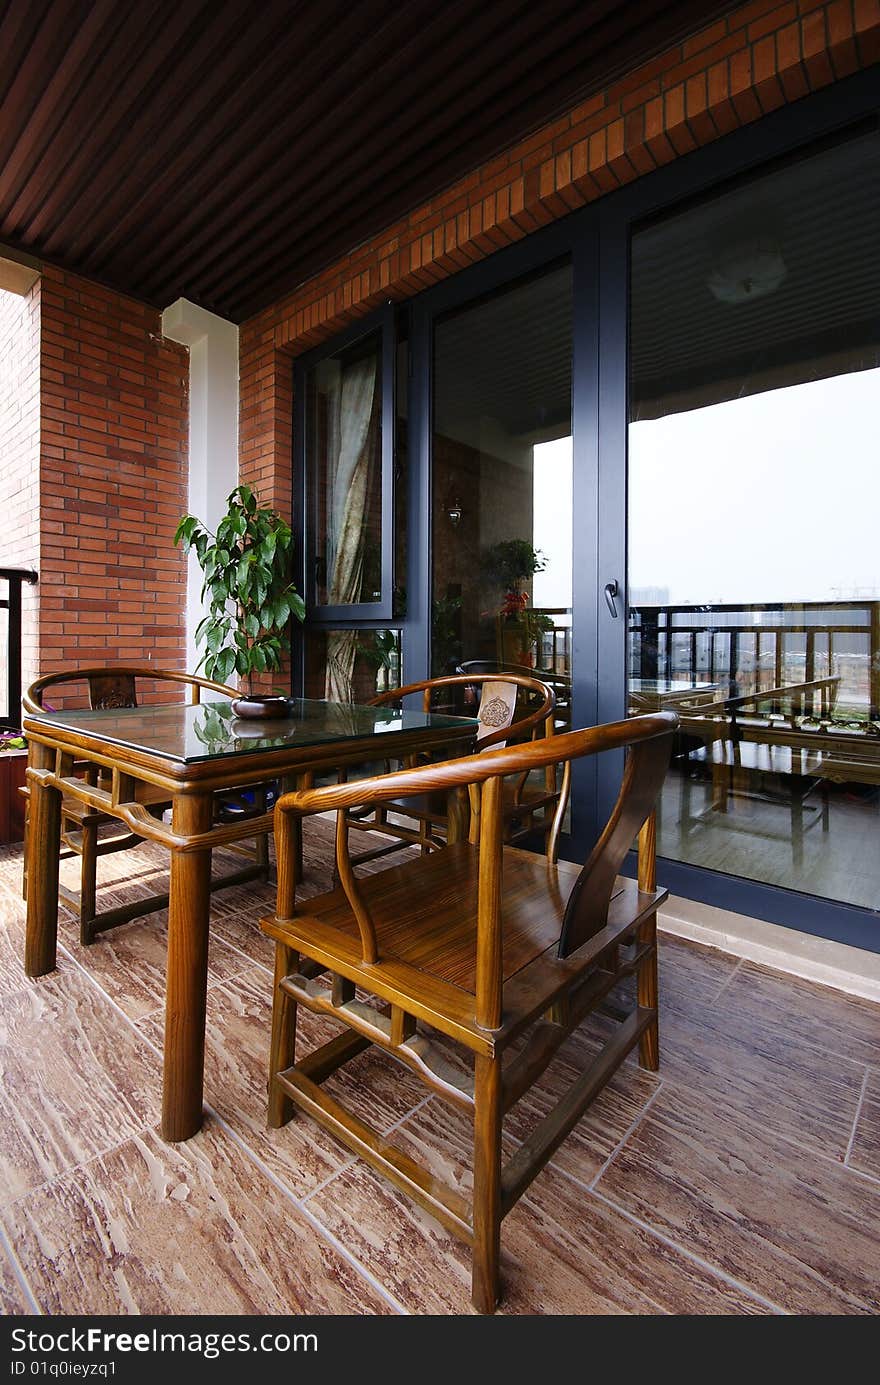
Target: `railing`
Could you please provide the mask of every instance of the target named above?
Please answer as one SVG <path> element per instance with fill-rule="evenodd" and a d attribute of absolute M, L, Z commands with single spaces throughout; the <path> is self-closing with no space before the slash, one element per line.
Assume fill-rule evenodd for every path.
<path fill-rule="evenodd" d="M 540 631 L 538 639 L 538 664 L 541 668 L 571 677 L 571 657 L 572 641 L 571 608 L 534 607 L 535 615 L 546 617 L 551 623 L 550 628 Z M 568 619 L 559 624 L 556 618 L 561 616 Z"/>
<path fill-rule="evenodd" d="M 744 697 L 760 692 L 836 678 L 838 711 L 870 723 L 880 718 L 880 601 L 848 601 L 699 605 L 636 605 L 629 611 L 629 671 L 631 679 L 718 683 L 725 697 Z"/>
<path fill-rule="evenodd" d="M 11 568 L 0 568 L 0 581 L 6 584 L 5 593 L 0 596 L 0 649 L 5 655 L 0 665 L 0 729 L 19 729 L 21 716 L 22 640 L 22 583 L 37 584 L 37 573 L 30 570 Z"/>

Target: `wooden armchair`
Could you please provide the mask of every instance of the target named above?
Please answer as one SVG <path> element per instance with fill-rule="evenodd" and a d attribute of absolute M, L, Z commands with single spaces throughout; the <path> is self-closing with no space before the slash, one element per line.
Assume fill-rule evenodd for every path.
<path fill-rule="evenodd" d="M 142 845 L 143 838 L 119 828 L 121 824 L 67 795 L 62 801 L 61 858 L 80 857 L 80 889 L 74 892 L 59 884 L 59 895 L 79 920 L 81 944 L 92 944 L 97 934 L 168 905 L 168 895 L 163 893 L 97 913 L 97 857 Z M 35 715 L 45 710 L 44 698 L 51 703 L 53 693 L 88 701 L 91 710 L 137 707 L 139 681 L 176 684 L 188 691 L 190 703 L 199 704 L 205 691 L 226 698 L 237 697 L 237 690 L 190 673 L 155 669 L 149 663 L 67 670 L 38 678 L 21 698 L 24 711 Z M 242 849 L 250 864 L 212 880 L 212 890 L 268 875 L 268 839 L 264 833 Z M 264 811 L 260 799 L 265 790 L 258 790 L 252 809 L 230 792 L 216 797 L 215 814 L 219 821 Z M 168 804 L 161 792 L 140 784 L 137 793 L 152 814 L 161 813 Z M 28 833 L 27 820 L 28 786 L 21 790 L 26 802 L 25 823 L 23 893 L 26 894 Z M 98 783 L 98 769 L 91 764 L 79 767 L 90 783 Z M 110 835 L 98 835 L 104 824 L 117 829 Z"/>
<path fill-rule="evenodd" d="M 484 673 L 442 676 L 397 688 L 372 699 L 371 705 L 395 705 L 410 695 L 421 693 L 424 711 L 437 710 L 438 701 L 477 718 L 476 749 L 481 751 L 512 742 L 553 734 L 554 692 L 544 681 L 527 673 Z M 349 826 L 394 838 L 393 844 L 362 852 L 354 861 L 356 865 L 416 844 L 426 853 L 445 844 L 448 833 L 448 804 L 443 793 L 421 793 L 403 800 L 377 805 L 372 809 L 360 808 L 350 813 Z M 568 780 L 557 783 L 556 766 L 548 765 L 540 772 L 538 784 L 527 772 L 506 787 L 504 806 L 506 839 L 515 841 L 542 824 L 549 833 L 552 814 L 563 795 L 568 796 Z M 464 807 L 460 801 L 453 804 L 453 812 Z"/>
<path fill-rule="evenodd" d="M 473 1300 L 479 1311 L 493 1312 L 499 1293 L 500 1223 L 634 1046 L 644 1067 L 658 1068 L 656 912 L 666 893 L 654 888 L 652 813 L 667 767 L 677 717 L 672 713 L 657 714 L 364 781 L 284 794 L 275 809 L 278 880 L 277 915 L 262 921 L 262 929 L 277 942 L 270 1068 L 269 1125 L 280 1128 L 299 1106 L 428 1210 L 473 1249 Z M 474 1130 L 473 1207 L 322 1088 L 324 1078 L 372 1043 L 415 1072 L 432 1092 L 471 1115 Z M 603 834 L 583 867 L 555 860 L 562 805 L 557 807 L 547 858 L 504 844 L 503 778 L 625 746 L 630 748 L 620 794 Z M 472 807 L 468 837 L 362 880 L 354 876 L 348 854 L 348 811 L 360 804 L 387 804 L 404 794 L 467 790 Z M 501 1169 L 502 1117 L 533 1085 L 568 1035 L 625 976 L 637 977 L 637 1001 L 601 1052 Z M 330 809 L 337 810 L 337 864 L 341 887 L 300 904 L 295 901 L 295 829 L 302 816 Z M 342 1022 L 347 1030 L 297 1061 L 294 1047 L 299 1004 Z M 462 1046 L 473 1059 L 472 1076 L 446 1057 L 430 1030 Z M 620 880 L 617 872 L 641 829 L 639 881 Z"/>

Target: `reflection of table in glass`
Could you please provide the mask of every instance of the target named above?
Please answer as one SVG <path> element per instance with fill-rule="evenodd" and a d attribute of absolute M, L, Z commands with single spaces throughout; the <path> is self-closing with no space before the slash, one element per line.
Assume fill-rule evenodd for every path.
<path fill-rule="evenodd" d="M 712 682 L 695 682 L 688 680 L 631 678 L 629 682 L 629 694 L 630 714 L 638 714 L 660 710 L 676 710 L 684 704 L 695 707 L 717 701 L 720 697 L 720 685 Z"/>
<path fill-rule="evenodd" d="M 470 749 L 477 723 L 470 719 L 405 710 L 298 700 L 292 702 L 290 719 L 258 723 L 236 720 L 229 704 L 175 705 L 112 710 L 62 712 L 24 718 L 30 756 L 28 776 L 31 790 L 27 865 L 28 893 L 25 966 L 30 977 L 52 971 L 56 962 L 60 812 L 63 793 L 125 823 L 132 832 L 166 847 L 171 853 L 162 1132 L 167 1140 L 189 1139 L 201 1125 L 207 968 L 211 850 L 271 828 L 272 814 L 220 826 L 213 825 L 214 793 L 261 783 L 274 778 L 293 775 L 305 786 L 316 771 L 360 764 L 385 757 L 399 758 L 437 747 Z M 143 800 L 157 787 L 173 806 L 170 826 L 150 815 Z M 74 774 L 74 760 L 99 766 L 110 779 L 110 790 L 90 785 Z"/>

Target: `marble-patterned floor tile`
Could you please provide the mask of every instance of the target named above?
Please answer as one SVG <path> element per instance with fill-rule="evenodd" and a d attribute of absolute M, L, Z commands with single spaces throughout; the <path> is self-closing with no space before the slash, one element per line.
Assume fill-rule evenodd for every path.
<path fill-rule="evenodd" d="M 26 975 L 24 967 L 25 934 L 23 920 L 20 927 L 15 923 L 0 924 L 0 998 L 12 995 L 43 983 L 44 978 L 30 978 Z M 71 963 L 60 949 L 57 954 L 56 970 L 48 975 L 57 976 L 71 970 Z"/>
<path fill-rule="evenodd" d="M 880 1102 L 864 1100 L 856 1126 L 848 1163 L 853 1168 L 880 1179 Z"/>
<path fill-rule="evenodd" d="M 265 915 L 258 909 L 254 908 L 238 914 L 212 916 L 211 923 L 212 936 L 227 944 L 253 962 L 257 963 L 272 973 L 274 965 L 275 943 L 260 930 L 259 918 Z M 274 911 L 274 903 L 265 913 L 271 915 Z"/>
<path fill-rule="evenodd" d="M 86 977 L 73 967 L 30 983 L 29 988 L 0 1000 L 0 1203 L 6 1203 L 48 1179 L 118 1143 L 134 1131 L 159 1120 L 160 1064 L 155 1053 L 144 1044 Z"/>
<path fill-rule="evenodd" d="M 59 918 L 59 941 L 75 960 L 131 1019 L 136 1020 L 148 1014 L 164 1009 L 166 989 L 167 939 L 167 911 L 163 910 L 144 918 L 137 919 L 101 934 L 88 948 L 80 946 L 78 926 L 71 917 Z M 212 932 L 209 941 L 208 984 L 212 985 L 232 977 L 247 968 L 249 962 Z"/>
<path fill-rule="evenodd" d="M 719 1008 L 736 1017 L 745 1031 L 750 1032 L 772 1026 L 819 1051 L 826 1058 L 834 1056 L 858 1063 L 880 1065 L 880 1004 L 744 961 L 738 973 L 719 999 Z"/>
<path fill-rule="evenodd" d="M 624 1064 L 595 1099 L 552 1158 L 554 1164 L 582 1182 L 589 1183 L 657 1091 L 659 1084 L 659 1075 L 642 1071 L 633 1061 Z M 594 1058 L 601 1045 L 583 1040 L 585 1063 L 579 1067 L 558 1057 L 505 1117 L 504 1129 L 516 1140 L 524 1140 L 535 1126 L 560 1100 L 585 1069 L 587 1054 Z"/>
<path fill-rule="evenodd" d="M 11 847 L 0 848 L 3 854 L 0 858 L 0 923 L 8 926 L 14 925 L 23 929 L 24 925 L 26 906 L 22 896 L 22 864 L 20 850 L 13 855 Z"/>
<path fill-rule="evenodd" d="M 765 1312 L 766 1308 L 628 1221 L 553 1168 L 544 1171 L 502 1224 L 502 1313 L 604 1315 L 608 1314 L 707 1313 L 724 1314 Z M 308 1206 L 406 1308 L 415 1313 L 470 1314 L 470 1252 L 426 1213 L 359 1160 L 309 1199 Z M 424 1156 L 430 1169 L 464 1191 L 471 1190 L 465 1165 L 464 1118 L 448 1111 L 438 1123 L 425 1107 L 395 1133 L 395 1142 L 415 1157 Z"/>
<path fill-rule="evenodd" d="M 166 1145 L 150 1132 L 137 1134 L 111 1152 L 42 1187 L 4 1211 L 1 1217 L 42 1310 L 52 1314 L 320 1314 L 385 1313 L 389 1308 L 352 1265 L 318 1234 L 223 1130 L 211 1124 L 186 1144 Z"/>
<path fill-rule="evenodd" d="M 791 1312 L 828 1314 L 874 1312 L 880 1308 L 880 1237 L 880 1188 L 839 1165 L 795 1147 L 774 1135 L 764 1122 L 722 1113 L 712 1097 L 664 1086 L 649 1112 L 598 1182 L 597 1191 Z"/>
<path fill-rule="evenodd" d="M 303 1196 L 351 1159 L 350 1151 L 305 1114 L 299 1112 L 282 1130 L 270 1130 L 266 1123 L 266 1082 L 271 1019 L 271 978 L 258 967 L 209 992 L 206 1043 L 205 1099 L 297 1196 Z M 382 1053 L 367 1050 L 325 1081 L 324 1089 L 383 1131 L 402 1119 L 427 1093 L 414 1075 Z M 301 1009 L 298 1018 L 298 1056 L 338 1034 L 340 1027 Z M 162 1047 L 162 1020 L 157 1016 L 142 1021 L 141 1028 L 151 1041 Z"/>
<path fill-rule="evenodd" d="M 714 1102 L 720 1112 L 736 1113 L 809 1147 L 843 1160 L 861 1091 L 865 1067 L 835 1056 L 826 1057 L 788 1031 L 782 1018 L 741 1017 L 733 1007 L 703 1004 L 695 998 L 668 1002 L 660 1013 L 660 1076 L 663 1081 L 690 1088 Z"/>
<path fill-rule="evenodd" d="M 27 1297 L 8 1257 L 0 1245 L 0 1317 L 32 1315 L 33 1308 Z"/>
<path fill-rule="evenodd" d="M 661 1010 L 665 1002 L 681 998 L 695 998 L 707 1003 L 712 1002 L 724 985 L 730 981 L 740 964 L 740 958 L 716 949 L 702 946 L 658 930 L 658 970 Z"/>

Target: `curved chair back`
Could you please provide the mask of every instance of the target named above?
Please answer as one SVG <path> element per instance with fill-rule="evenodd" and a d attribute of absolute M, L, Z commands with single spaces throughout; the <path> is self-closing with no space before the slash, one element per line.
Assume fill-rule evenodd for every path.
<path fill-rule="evenodd" d="M 488 672 L 484 673 L 449 675 L 421 681 L 384 693 L 373 699 L 371 705 L 382 705 L 400 702 L 407 696 L 421 692 L 423 708 L 426 712 L 431 710 L 435 696 L 450 689 L 480 689 L 477 741 L 480 751 L 506 744 L 507 740 L 521 740 L 529 734 L 552 734 L 554 712 L 556 701 L 554 692 L 543 680 L 529 673 Z M 523 713 L 517 717 L 517 706 L 520 702 L 524 704 Z"/>
<path fill-rule="evenodd" d="M 120 664 L 72 669 L 44 675 L 34 681 L 23 695 L 22 704 L 25 711 L 35 715 L 44 710 L 44 695 L 47 689 L 85 683 L 90 708 L 94 710 L 137 707 L 137 679 L 179 684 L 190 689 L 190 703 L 200 703 L 202 693 L 207 691 L 229 698 L 238 697 L 238 692 L 230 687 L 186 672 L 158 669 L 149 664 Z"/>

